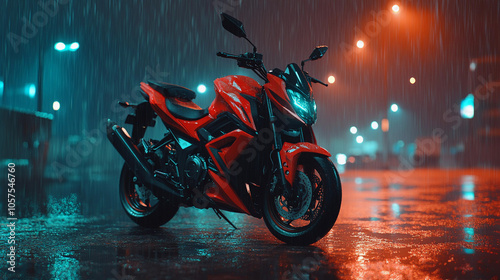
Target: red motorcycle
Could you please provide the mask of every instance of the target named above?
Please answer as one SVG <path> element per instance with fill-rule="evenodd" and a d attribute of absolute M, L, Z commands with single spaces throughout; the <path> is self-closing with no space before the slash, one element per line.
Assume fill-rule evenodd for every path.
<path fill-rule="evenodd" d="M 250 77 L 235 75 L 214 80 L 216 98 L 208 109 L 202 109 L 194 103 L 195 93 L 187 88 L 160 82 L 141 83 L 142 93 L 146 101 L 138 104 L 120 103 L 123 107 L 133 108 L 134 112 L 127 116 L 125 123 L 133 125 L 132 135 L 115 123 L 108 121 L 107 130 L 108 138 L 125 161 L 120 177 L 119 190 L 121 202 L 128 216 L 136 223 L 145 227 L 159 227 L 173 218 L 180 206 L 190 206 L 213 209 L 219 217 L 224 219 L 234 226 L 220 210 L 243 213 L 259 218 L 263 218 L 270 231 L 279 239 L 287 243 L 304 245 L 314 243 L 326 235 L 333 226 L 339 214 L 341 202 L 341 184 L 338 172 L 330 160 L 330 152 L 317 145 L 312 126 L 317 118 L 316 104 L 312 92 L 312 83 L 326 84 L 310 76 L 303 70 L 305 62 L 321 58 L 327 50 L 326 46 L 316 47 L 308 59 L 302 61 L 301 67 L 294 63 L 288 65 L 284 71 L 277 69 L 268 72 L 263 64 L 262 54 L 258 53 L 254 44 L 247 39 L 242 23 L 224 12 L 221 16 L 223 27 L 235 36 L 246 39 L 253 47 L 253 52 L 237 55 L 218 52 L 218 56 L 236 60 L 239 67 L 250 69 L 265 81 L 263 87 Z M 144 138 L 146 128 L 154 126 L 158 115 L 167 129 L 162 140 L 148 140 Z"/>

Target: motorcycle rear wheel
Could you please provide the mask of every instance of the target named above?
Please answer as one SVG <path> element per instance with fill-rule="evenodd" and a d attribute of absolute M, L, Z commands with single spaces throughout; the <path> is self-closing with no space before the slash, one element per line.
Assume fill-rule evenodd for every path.
<path fill-rule="evenodd" d="M 120 174 L 119 193 L 120 201 L 126 213 L 132 221 L 143 227 L 150 228 L 156 228 L 162 226 L 173 218 L 179 209 L 179 206 L 177 202 L 166 199 L 158 199 L 141 184 L 134 182 L 135 175 L 125 163 Z"/>
<path fill-rule="evenodd" d="M 308 245 L 316 242 L 325 236 L 333 226 L 337 218 L 340 211 L 341 201 L 342 195 L 340 177 L 334 165 L 328 158 L 315 156 L 311 154 L 305 154 L 299 160 L 294 183 L 292 187 L 296 192 L 294 196 L 298 199 L 294 202 L 287 202 L 287 199 L 281 194 L 271 194 L 269 187 L 264 197 L 263 217 L 267 227 L 275 237 L 286 243 L 296 245 Z"/>

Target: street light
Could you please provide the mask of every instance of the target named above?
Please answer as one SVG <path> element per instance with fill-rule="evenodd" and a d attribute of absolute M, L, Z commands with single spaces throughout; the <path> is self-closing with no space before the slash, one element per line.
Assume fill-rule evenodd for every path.
<path fill-rule="evenodd" d="M 471 71 L 475 71 L 476 67 L 477 67 L 477 63 L 474 61 L 472 61 L 469 66 L 470 70 Z"/>
<path fill-rule="evenodd" d="M 69 45 L 66 45 L 66 44 L 62 42 L 59 42 L 54 45 L 54 49 L 60 52 L 69 51 L 75 51 L 79 49 L 79 44 L 78 42 L 74 42 Z"/>
<path fill-rule="evenodd" d="M 205 93 L 206 91 L 206 86 L 202 84 L 200 84 L 199 86 L 198 84 L 197 91 L 200 93 Z"/>
<path fill-rule="evenodd" d="M 336 155 L 336 159 L 338 164 L 341 165 L 345 165 L 347 160 L 347 156 L 344 154 L 340 153 Z"/>
<path fill-rule="evenodd" d="M 467 97 L 463 100 L 461 101 L 460 110 L 461 117 L 465 119 L 472 119 L 474 116 L 474 95 L 471 93 L 467 95 Z"/>
<path fill-rule="evenodd" d="M 54 101 L 53 103 L 53 107 L 52 105 L 54 111 L 58 111 L 60 108 L 60 103 L 58 101 Z"/>
<path fill-rule="evenodd" d="M 357 132 L 357 128 L 354 126 L 353 125 L 350 129 L 351 134 L 356 134 Z"/>
<path fill-rule="evenodd" d="M 393 112 L 397 112 L 398 110 L 399 109 L 397 104 L 392 104 L 391 107 L 391 111 Z"/>
<path fill-rule="evenodd" d="M 392 9 L 393 13 L 399 13 L 400 8 L 399 5 L 396 4 L 392 6 Z"/>
<path fill-rule="evenodd" d="M 331 84 L 335 83 L 335 78 L 333 75 L 328 77 L 328 82 Z"/>
<path fill-rule="evenodd" d="M 64 43 L 60 42 L 59 42 L 54 45 L 54 49 L 58 51 L 64 51 L 66 47 L 66 45 Z"/>
<path fill-rule="evenodd" d="M 415 84 L 416 80 L 414 77 L 411 77 L 409 80 L 411 84 Z"/>
<path fill-rule="evenodd" d="M 34 84 L 28 84 L 25 86 L 25 90 L 26 96 L 27 94 L 30 98 L 34 98 L 35 97 L 37 88 L 36 87 Z"/>
<path fill-rule="evenodd" d="M 77 51 L 75 50 L 79 49 L 79 43 L 77 42 L 75 42 L 71 44 L 70 47 L 70 51 Z"/>
<path fill-rule="evenodd" d="M 360 135 L 356 137 L 356 142 L 360 144 L 363 143 L 364 140 L 362 136 L 361 137 Z"/>
<path fill-rule="evenodd" d="M 356 44 L 356 46 L 360 49 L 364 47 L 364 42 L 362 40 L 358 40 Z"/>
<path fill-rule="evenodd" d="M 371 128 L 374 130 L 378 129 L 379 125 L 378 122 L 374 121 L 371 123 Z"/>
<path fill-rule="evenodd" d="M 38 68 L 37 79 L 37 86 L 36 88 L 38 92 L 37 95 L 37 111 L 42 111 L 42 101 L 43 87 L 44 53 L 44 47 L 41 43 L 39 46 Z M 54 49 L 60 52 L 64 52 L 69 51 L 74 52 L 79 49 L 80 46 L 78 42 L 74 42 L 68 45 L 62 42 L 58 42 L 54 45 Z"/>

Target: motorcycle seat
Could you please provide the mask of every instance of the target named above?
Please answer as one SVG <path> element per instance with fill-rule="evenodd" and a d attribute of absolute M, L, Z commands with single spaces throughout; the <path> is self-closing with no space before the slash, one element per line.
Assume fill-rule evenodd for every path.
<path fill-rule="evenodd" d="M 208 115 L 208 109 L 203 109 L 191 101 L 186 101 L 182 99 L 178 98 L 166 98 L 166 106 L 170 113 L 174 116 L 181 119 L 186 120 L 197 120 L 202 118 Z"/>
<path fill-rule="evenodd" d="M 177 85 L 160 82 L 148 81 L 148 84 L 155 90 L 160 93 L 166 98 L 170 98 L 170 97 L 182 99 L 186 101 L 190 101 L 196 98 L 196 93 L 191 90 Z"/>

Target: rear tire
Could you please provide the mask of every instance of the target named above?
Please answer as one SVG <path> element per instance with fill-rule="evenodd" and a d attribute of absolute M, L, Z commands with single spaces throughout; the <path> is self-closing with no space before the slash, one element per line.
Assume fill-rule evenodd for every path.
<path fill-rule="evenodd" d="M 126 213 L 132 221 L 143 227 L 150 228 L 156 228 L 161 226 L 173 218 L 179 209 L 178 203 L 172 199 L 159 199 L 157 198 L 141 184 L 134 183 L 134 174 L 125 163 L 121 172 L 119 190 L 120 201 Z"/>
<path fill-rule="evenodd" d="M 300 189 L 304 189 L 300 198 L 301 201 L 306 201 L 306 204 L 297 206 L 289 203 L 281 194 L 272 195 L 269 187 L 266 191 L 264 199 L 263 216 L 266 225 L 273 235 L 285 243 L 297 245 L 308 245 L 316 242 L 325 236 L 333 226 L 337 218 L 340 211 L 342 193 L 339 175 L 333 164 L 328 158 L 315 156 L 312 154 L 305 154 L 299 159 L 298 168 L 294 184 L 292 188 Z M 292 219 L 294 215 L 299 217 Z M 282 216 L 286 215 L 289 219 Z"/>

